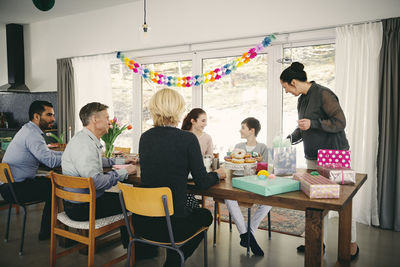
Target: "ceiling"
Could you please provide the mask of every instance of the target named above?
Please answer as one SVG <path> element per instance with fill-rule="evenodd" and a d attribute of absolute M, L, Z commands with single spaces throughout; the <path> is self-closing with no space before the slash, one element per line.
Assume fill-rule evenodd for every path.
<path fill-rule="evenodd" d="M 52 19 L 54 18 L 66 16 L 74 14 L 87 12 L 93 10 L 106 8 L 108 7 L 143 0 L 56 0 L 53 8 L 48 11 L 44 12 L 36 8 L 31 0 L 0 0 L 0 23 L 7 24 L 7 23 L 28 24 L 39 21 Z"/>

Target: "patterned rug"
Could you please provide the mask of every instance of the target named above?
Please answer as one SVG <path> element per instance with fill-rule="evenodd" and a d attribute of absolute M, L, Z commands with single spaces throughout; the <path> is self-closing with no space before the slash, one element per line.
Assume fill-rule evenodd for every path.
<path fill-rule="evenodd" d="M 271 212 L 271 231 L 297 236 L 303 236 L 305 229 L 305 212 L 303 211 L 294 210 L 282 208 L 273 207 L 270 212 Z M 225 204 L 220 204 L 221 221 L 229 222 L 229 214 L 227 208 Z M 212 198 L 206 197 L 206 206 L 214 215 L 214 202 Z M 268 230 L 268 221 L 266 216 L 259 226 L 259 229 Z M 244 216 L 246 223 L 247 221 L 247 208 L 242 208 L 241 206 L 242 213 Z M 251 212 L 253 215 L 256 210 L 256 206 L 253 206 Z"/>

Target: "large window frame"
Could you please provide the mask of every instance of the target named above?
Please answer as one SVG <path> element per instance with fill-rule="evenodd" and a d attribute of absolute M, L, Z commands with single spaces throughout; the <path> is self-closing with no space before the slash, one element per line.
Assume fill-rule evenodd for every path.
<path fill-rule="evenodd" d="M 333 28 L 321 30 L 278 35 L 276 39 L 271 46 L 267 47 L 263 52 L 268 54 L 267 121 L 262 121 L 261 125 L 267 125 L 267 140 L 259 140 L 266 143 L 271 148 L 273 138 L 277 135 L 282 132 L 283 100 L 283 91 L 279 79 L 279 77 L 283 69 L 283 64 L 276 62 L 283 57 L 284 48 L 335 43 L 335 32 Z M 198 74 L 208 70 L 202 70 L 202 65 L 203 59 L 218 57 L 228 57 L 241 55 L 242 53 L 260 42 L 260 37 L 226 41 L 202 43 L 164 48 L 143 50 L 126 53 L 127 56 L 133 58 L 142 64 L 154 64 L 175 61 L 192 60 L 192 74 Z M 133 125 L 135 125 L 135 129 L 142 129 L 142 90 L 141 76 L 134 75 L 132 84 L 133 94 Z M 192 107 L 203 107 L 203 86 L 192 86 Z M 137 153 L 141 131 L 133 131 L 133 151 Z"/>

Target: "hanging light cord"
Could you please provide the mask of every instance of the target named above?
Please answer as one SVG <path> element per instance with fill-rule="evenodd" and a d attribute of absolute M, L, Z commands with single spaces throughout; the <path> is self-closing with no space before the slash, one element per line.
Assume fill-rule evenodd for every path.
<path fill-rule="evenodd" d="M 146 0 L 144 0 L 144 24 L 146 24 Z"/>

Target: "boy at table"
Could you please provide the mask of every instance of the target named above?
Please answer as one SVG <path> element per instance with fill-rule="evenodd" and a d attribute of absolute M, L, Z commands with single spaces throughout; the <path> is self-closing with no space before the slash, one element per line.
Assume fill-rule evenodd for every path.
<path fill-rule="evenodd" d="M 233 200 L 225 200 L 225 203 L 238 230 L 241 238 L 240 245 L 247 248 L 248 236 L 250 234 L 250 248 L 253 253 L 258 256 L 264 256 L 264 253 L 258 244 L 254 236 L 254 232 L 257 230 L 260 223 L 268 213 L 272 207 L 263 205 L 257 205 L 257 210 L 251 219 L 250 232 L 249 234 L 247 231 L 247 226 L 237 201 Z M 261 161 L 266 162 L 268 153 L 266 144 L 257 142 L 256 138 L 261 128 L 260 122 L 256 118 L 250 117 L 242 121 L 240 133 L 242 138 L 246 139 L 246 142 L 239 143 L 234 147 L 242 149 L 249 153 L 254 152 L 258 153 L 257 161 Z"/>

